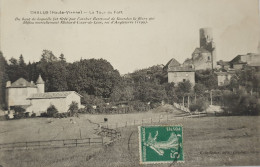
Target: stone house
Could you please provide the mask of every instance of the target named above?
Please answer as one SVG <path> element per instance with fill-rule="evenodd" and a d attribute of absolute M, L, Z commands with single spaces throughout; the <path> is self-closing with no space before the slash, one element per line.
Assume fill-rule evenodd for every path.
<path fill-rule="evenodd" d="M 9 110 L 13 108 L 12 107 L 16 106 L 20 106 L 26 109 L 26 112 L 33 113 L 35 113 L 38 117 L 42 112 L 46 112 L 48 107 L 51 105 L 55 106 L 59 112 L 67 112 L 70 104 L 74 101 L 78 103 L 78 106 L 80 109 L 81 105 L 81 95 L 73 91 L 53 92 L 45 92 L 45 84 L 43 80 L 39 74 L 39 76 L 35 85 L 32 81 L 30 82 L 27 81 L 23 78 L 21 78 L 11 84 L 10 80 L 7 82 L 6 87 L 6 97 L 7 105 Z"/>
<path fill-rule="evenodd" d="M 216 76 L 217 74 L 218 86 L 224 86 L 229 84 L 231 80 L 231 78 L 235 73 L 235 71 L 229 71 L 225 72 L 215 72 Z"/>
<path fill-rule="evenodd" d="M 190 81 L 190 82 L 194 87 L 195 83 L 195 70 L 191 67 L 193 66 L 185 66 L 181 65 L 178 61 L 173 58 L 165 65 L 164 70 L 167 70 L 168 77 L 168 81 L 169 83 L 174 82 L 175 84 L 179 84 L 177 83 L 185 81 Z"/>
<path fill-rule="evenodd" d="M 238 70 L 245 68 L 244 67 L 248 65 L 250 66 L 251 64 L 255 64 L 260 63 L 260 54 L 250 53 L 249 53 L 245 55 L 238 55 L 230 61 L 231 68 L 235 68 L 233 69 Z"/>
<path fill-rule="evenodd" d="M 24 78 L 20 78 L 11 84 L 11 83 L 9 80 L 6 84 L 6 101 L 8 109 L 10 109 L 10 107 L 17 106 L 25 106 L 25 107 L 30 105 L 30 101 L 26 98 L 33 94 L 38 93 L 44 93 L 44 83 L 40 75 L 39 76 L 37 81 L 35 85 L 32 81 L 30 82 L 26 81 Z"/>

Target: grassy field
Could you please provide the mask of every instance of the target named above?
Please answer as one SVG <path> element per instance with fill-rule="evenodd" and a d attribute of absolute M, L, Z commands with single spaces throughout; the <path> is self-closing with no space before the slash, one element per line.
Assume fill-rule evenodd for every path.
<path fill-rule="evenodd" d="M 257 126 L 260 121 L 260 117 L 204 117 L 202 118 L 196 118 L 180 119 L 166 123 L 171 125 L 178 124 L 182 124 L 184 133 L 184 153 L 185 163 L 175 164 L 177 166 L 220 166 L 224 165 L 229 166 L 238 165 L 236 166 L 245 165 L 260 165 L 260 130 Z M 112 146 L 108 148 L 100 154 L 96 156 L 87 163 L 88 166 L 95 166 L 96 163 L 99 166 L 140 166 L 139 162 L 138 136 L 137 125 L 130 128 L 122 128 L 123 133 L 122 140 L 116 143 Z M 161 166 L 168 166 L 171 164 L 161 164 Z M 158 165 L 148 165 L 151 166 L 159 166 Z"/>
<path fill-rule="evenodd" d="M 139 166 L 139 159 L 138 136 L 137 125 L 132 124 L 140 124 L 142 120 L 148 120 L 146 124 L 181 124 L 183 125 L 184 136 L 184 153 L 185 163 L 174 165 L 181 166 L 193 166 L 201 165 L 206 166 L 237 165 L 260 165 L 259 155 L 260 151 L 260 131 L 257 127 L 260 121 L 260 117 L 213 117 L 191 118 L 185 118 L 179 117 L 181 112 L 168 106 L 144 113 L 140 113 L 113 115 L 91 115 L 85 114 L 80 116 L 80 118 L 73 118 L 74 123 L 70 123 L 70 118 L 60 119 L 54 119 L 42 118 L 7 121 L 0 121 L 0 139 L 1 143 L 22 141 L 43 140 L 59 139 L 80 138 L 80 131 L 82 137 L 98 137 L 95 133 L 98 128 L 98 124 L 109 125 L 115 124 L 124 126 L 126 121 L 128 122 L 127 127 L 118 129 L 122 132 L 122 139 L 108 146 L 99 146 L 78 147 L 49 149 L 19 150 L 17 149 L 9 151 L 0 150 L 0 165 L 7 166 L 27 166 L 31 167 L 40 166 L 56 166 L 54 167 L 72 166 Z M 165 122 L 166 116 L 172 121 Z M 104 118 L 108 118 L 108 122 L 104 123 Z M 162 166 L 168 166 L 171 164 L 162 164 Z M 150 165 L 154 167 L 159 165 Z M 153 119 L 152 123 L 149 118 Z"/>

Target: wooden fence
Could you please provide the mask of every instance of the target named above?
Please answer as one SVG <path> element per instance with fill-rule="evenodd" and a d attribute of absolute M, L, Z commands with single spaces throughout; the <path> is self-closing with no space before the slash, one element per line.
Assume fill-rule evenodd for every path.
<path fill-rule="evenodd" d="M 121 138 L 121 132 L 118 131 L 114 129 L 112 129 L 105 127 L 101 126 L 101 131 L 99 133 L 100 136 L 110 137 L 112 141 L 113 141 L 117 139 Z"/>
<path fill-rule="evenodd" d="M 182 110 L 182 111 L 190 113 L 190 112 L 189 108 L 188 108 L 184 106 L 174 102 L 173 104 L 175 108 L 176 107 L 178 109 Z"/>
<path fill-rule="evenodd" d="M 88 146 L 96 144 L 100 145 L 104 145 L 104 142 L 102 137 L 98 137 L 100 138 L 91 138 L 77 139 L 73 139 L 55 140 L 37 141 L 23 142 L 5 143 L 0 144 L 0 149 L 8 149 L 6 150 L 13 149 L 26 149 L 45 148 L 51 148 L 70 147 L 75 147 L 84 146 Z"/>

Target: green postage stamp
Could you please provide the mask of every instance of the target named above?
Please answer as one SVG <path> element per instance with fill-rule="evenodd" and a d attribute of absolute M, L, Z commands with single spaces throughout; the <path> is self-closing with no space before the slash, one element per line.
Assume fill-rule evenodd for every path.
<path fill-rule="evenodd" d="M 182 126 L 181 126 L 159 125 L 157 126 L 139 126 L 139 145 L 140 163 L 143 164 L 164 163 L 183 162 L 184 162 L 183 149 L 183 131 Z"/>

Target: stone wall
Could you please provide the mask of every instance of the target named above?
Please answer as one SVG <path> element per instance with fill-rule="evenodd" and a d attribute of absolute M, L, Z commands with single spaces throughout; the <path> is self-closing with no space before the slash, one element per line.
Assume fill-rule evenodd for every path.
<path fill-rule="evenodd" d="M 168 81 L 169 83 L 172 82 L 176 83 L 177 85 L 177 83 L 189 80 L 194 87 L 195 83 L 195 73 L 194 71 L 184 72 L 186 71 L 181 71 L 179 72 L 168 72 Z"/>

